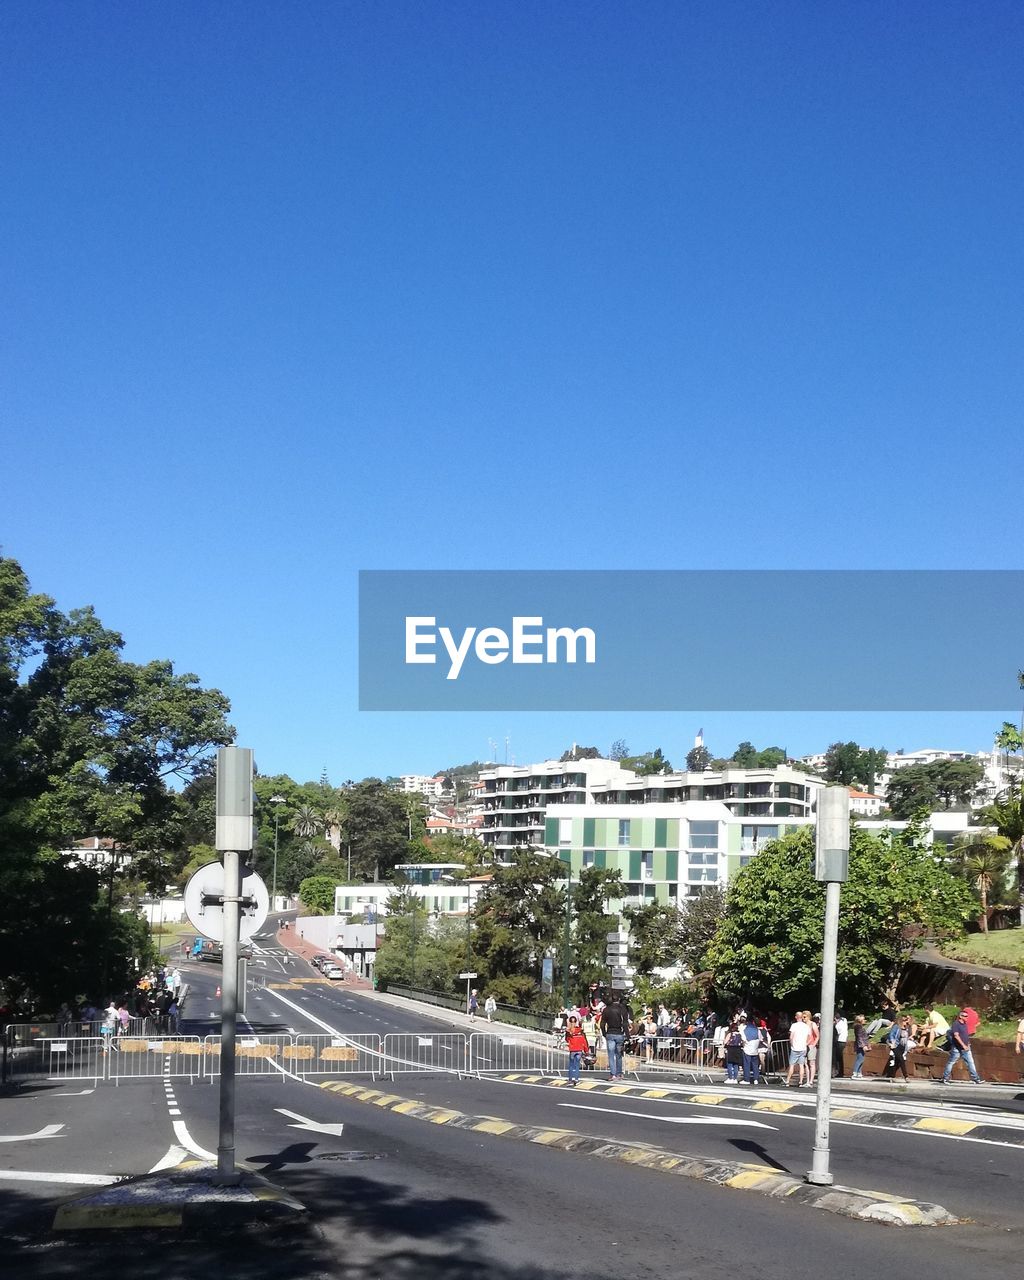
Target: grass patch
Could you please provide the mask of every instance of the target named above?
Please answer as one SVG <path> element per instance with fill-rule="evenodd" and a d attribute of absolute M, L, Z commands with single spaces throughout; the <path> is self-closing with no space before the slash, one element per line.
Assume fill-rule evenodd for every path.
<path fill-rule="evenodd" d="M 989 966 L 1006 968 L 1014 972 L 1020 964 L 1024 964 L 1024 929 L 1015 928 L 983 933 L 971 934 L 956 940 L 941 944 L 941 953 L 949 958 L 967 962 L 974 962 Z"/>

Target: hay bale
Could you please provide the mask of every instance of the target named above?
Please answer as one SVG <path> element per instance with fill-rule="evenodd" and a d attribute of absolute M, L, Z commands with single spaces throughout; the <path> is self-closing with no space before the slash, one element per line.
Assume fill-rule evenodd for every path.
<path fill-rule="evenodd" d="M 320 1056 L 322 1061 L 345 1062 L 354 1062 L 358 1060 L 359 1050 L 350 1046 L 327 1046 L 322 1049 Z"/>
<path fill-rule="evenodd" d="M 309 1060 L 314 1057 L 315 1051 L 313 1045 L 285 1045 L 283 1058 L 295 1060 Z"/>

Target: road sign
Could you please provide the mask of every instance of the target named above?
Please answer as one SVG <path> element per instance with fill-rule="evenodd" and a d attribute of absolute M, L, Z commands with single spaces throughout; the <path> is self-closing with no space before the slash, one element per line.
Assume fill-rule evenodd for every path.
<path fill-rule="evenodd" d="M 635 975 L 636 971 L 634 967 L 615 966 L 611 966 L 611 976 L 616 979 L 621 978 L 631 978 Z"/>
<path fill-rule="evenodd" d="M 459 978 L 464 980 L 473 979 L 478 977 L 478 972 L 463 972 L 458 975 Z"/>
<path fill-rule="evenodd" d="M 184 905 L 187 918 L 196 932 L 213 941 L 224 942 L 222 897 L 224 893 L 224 866 L 217 862 L 203 866 L 191 876 L 184 890 Z M 263 880 L 253 872 L 246 873 L 243 867 L 240 910 L 239 935 L 242 940 L 252 937 L 266 921 L 269 909 L 269 896 Z"/>
<path fill-rule="evenodd" d="M 609 944 L 616 943 L 628 943 L 629 937 L 628 933 L 621 931 L 610 932 L 606 936 L 606 940 Z"/>

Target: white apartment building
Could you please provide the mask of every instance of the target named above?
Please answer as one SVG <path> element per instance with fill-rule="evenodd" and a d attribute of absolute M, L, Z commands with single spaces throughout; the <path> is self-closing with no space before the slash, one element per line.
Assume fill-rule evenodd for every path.
<path fill-rule="evenodd" d="M 401 790 L 405 793 L 419 793 L 430 799 L 438 799 L 445 793 L 444 780 L 443 776 L 428 777 L 423 775 L 402 775 L 399 780 L 401 784 Z"/>
<path fill-rule="evenodd" d="M 720 770 L 652 775 L 594 784 L 594 801 L 599 804 L 639 804 L 708 801 L 721 802 L 734 817 L 763 818 L 809 819 L 815 810 L 817 793 L 826 785 L 821 779 L 784 765 L 750 769 L 732 765 Z"/>
<path fill-rule="evenodd" d="M 475 811 L 482 815 L 483 823 L 478 832 L 481 841 L 496 853 L 531 846 L 541 847 L 544 843 L 545 815 L 548 805 L 585 804 L 591 802 L 598 788 L 623 785 L 634 780 L 637 776 L 616 761 L 599 758 L 565 762 L 549 761 L 527 765 L 497 765 L 481 771 L 475 791 Z"/>
<path fill-rule="evenodd" d="M 851 787 L 849 791 L 850 797 L 850 813 L 860 817 L 871 818 L 878 817 L 883 806 L 883 799 L 877 795 L 861 791 Z"/>

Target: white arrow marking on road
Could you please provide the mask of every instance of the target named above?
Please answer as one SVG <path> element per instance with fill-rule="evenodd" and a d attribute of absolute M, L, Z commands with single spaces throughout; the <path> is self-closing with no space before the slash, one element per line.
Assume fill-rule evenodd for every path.
<path fill-rule="evenodd" d="M 638 1118 L 645 1118 L 673 1124 L 706 1125 L 721 1125 L 742 1126 L 776 1130 L 774 1126 L 751 1120 L 732 1119 L 713 1117 L 674 1117 L 633 1112 L 566 1102 L 557 1104 L 560 1106 L 599 1112 L 606 1114 L 616 1114 Z"/>
<path fill-rule="evenodd" d="M 340 1137 L 344 1127 L 343 1123 L 333 1124 L 327 1124 L 314 1121 L 288 1110 L 281 1108 L 274 1108 L 280 1113 L 298 1122 L 289 1126 Z"/>
<path fill-rule="evenodd" d="M 36 1132 L 31 1134 L 19 1135 L 0 1135 L 0 1142 L 17 1142 L 38 1139 L 43 1139 L 57 1136 L 65 1126 L 62 1124 L 50 1124 Z"/>

